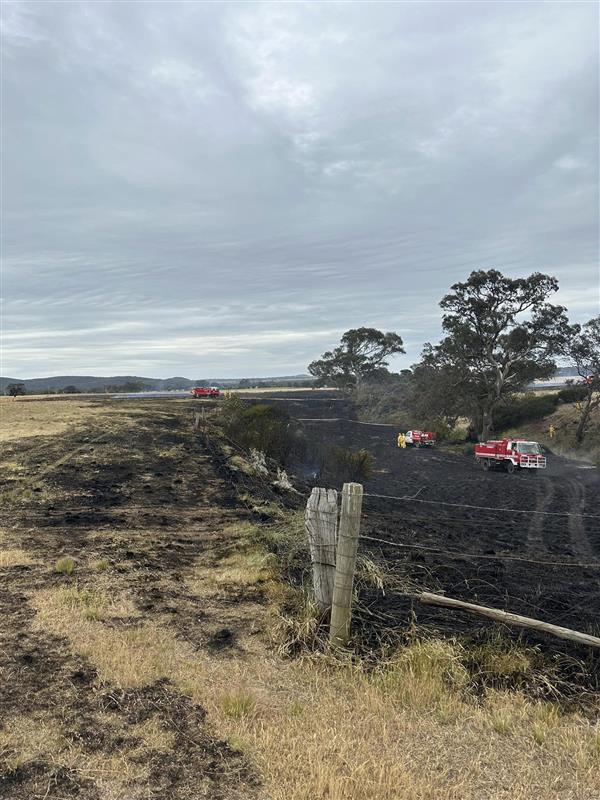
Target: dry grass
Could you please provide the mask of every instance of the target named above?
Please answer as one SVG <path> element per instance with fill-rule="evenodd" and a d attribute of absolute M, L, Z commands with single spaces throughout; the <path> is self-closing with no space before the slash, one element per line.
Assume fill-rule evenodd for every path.
<path fill-rule="evenodd" d="M 593 800 L 600 795 L 600 729 L 574 714 L 561 715 L 552 705 L 532 702 L 519 693 L 488 692 L 483 703 L 470 701 L 466 689 L 468 679 L 458 646 L 440 641 L 415 642 L 374 673 L 354 664 L 324 657 L 295 661 L 283 660 L 264 650 L 225 660 L 194 649 L 171 633 L 166 624 L 143 622 L 134 627 L 107 627 L 102 619 L 132 613 L 127 596 L 99 595 L 97 589 L 48 590 L 34 595 L 37 627 L 67 636 L 75 650 L 90 659 L 98 669 L 101 680 L 124 687 L 140 686 L 166 676 L 183 691 L 205 707 L 219 734 L 252 755 L 265 783 L 265 797 L 271 800 L 421 800 L 525 800 L 534 796 L 548 800 Z M 100 610 L 90 616 L 89 608 Z"/>
<path fill-rule="evenodd" d="M 274 685 L 269 697 L 254 709 L 254 715 L 226 719 L 228 735 L 250 747 L 262 770 L 271 800 L 315 800 L 396 800 L 401 797 L 423 800 L 514 800 L 534 797 L 579 800 L 597 798 L 600 787 L 596 746 L 598 731 L 579 717 L 548 715 L 545 707 L 530 703 L 521 695 L 490 693 L 482 707 L 463 701 L 456 687 L 447 685 L 447 672 L 454 669 L 455 658 L 436 642 L 431 652 L 421 647 L 407 653 L 373 677 L 354 667 L 308 664 L 290 666 Z"/>
<path fill-rule="evenodd" d="M 54 755 L 64 749 L 65 744 L 60 727 L 57 722 L 48 719 L 42 716 L 32 716 L 20 715 L 16 717 L 3 718 L 0 730 L 0 763 L 8 773 L 13 772 L 27 762 Z"/>
<path fill-rule="evenodd" d="M 0 730 L 0 768 L 8 775 L 28 763 L 45 760 L 52 764 L 76 771 L 81 778 L 94 781 L 102 800 L 140 800 L 147 796 L 145 789 L 131 789 L 134 783 L 147 785 L 149 778 L 149 767 L 143 763 L 145 753 L 149 751 L 168 753 L 173 747 L 174 735 L 164 729 L 154 717 L 123 730 L 123 721 L 117 717 L 106 714 L 102 722 L 109 723 L 115 732 L 121 730 L 123 734 L 119 748 L 110 755 L 86 752 L 65 735 L 59 722 L 45 715 L 11 717 L 3 720 Z M 31 796 L 43 798 L 47 780 L 40 787 L 40 793 Z"/>
<path fill-rule="evenodd" d="M 30 565 L 34 563 L 34 560 L 29 553 L 22 549 L 15 548 L 13 549 L 0 550 L 0 568 L 6 567 Z"/>
<path fill-rule="evenodd" d="M 476 699 L 471 696 L 463 651 L 451 641 L 415 641 L 378 669 L 370 671 L 356 661 L 325 655 L 293 659 L 283 657 L 251 631 L 253 626 L 267 632 L 276 616 L 289 641 L 304 642 L 316 636 L 318 614 L 307 595 L 286 589 L 277 579 L 280 567 L 301 561 L 305 547 L 301 514 L 284 518 L 276 505 L 269 511 L 279 524 L 267 528 L 243 522 L 219 532 L 218 546 L 227 548 L 217 565 L 211 550 L 175 584 L 178 592 L 222 624 L 229 613 L 240 624 L 234 648 L 225 655 L 198 648 L 179 635 L 171 617 L 142 616 L 126 587 L 136 574 L 131 563 L 121 572 L 88 550 L 79 563 L 91 561 L 92 573 L 77 569 L 69 580 L 51 577 L 61 585 L 32 592 L 29 601 L 36 612 L 31 628 L 66 639 L 72 649 L 96 667 L 99 682 L 111 687 L 139 688 L 164 677 L 207 710 L 208 720 L 218 736 L 243 749 L 255 766 L 262 781 L 260 800 L 531 800 L 596 800 L 600 795 L 600 728 L 576 714 L 560 713 L 555 705 L 533 701 L 518 692 L 491 691 Z M 122 731 L 127 742 L 110 756 L 86 753 L 67 739 L 51 708 L 45 715 L 3 719 L 0 724 L 0 761 L 9 771 L 37 758 L 66 765 L 96 783 L 102 800 L 137 800 L 147 796 L 149 775 L 142 759 L 144 748 L 169 754 L 174 747 L 172 735 L 152 719 Z M 490 647 L 473 655 L 483 672 L 510 677 L 530 669 L 530 652 Z M 383 592 L 391 580 L 380 564 L 363 559 L 358 578 Z M 20 411 L 47 407 L 54 412 L 82 402 L 25 404 Z M 288 608 L 287 616 L 273 613 L 275 600 Z M 133 794 L 130 786 L 146 782 L 145 794 Z M 6 549 L 2 552 L 24 560 L 26 552 Z M 86 542 L 117 533 L 91 533 Z M 219 604 L 224 595 L 240 602 Z M 259 594 L 271 604 L 249 599 Z M 248 506 L 266 509 L 249 498 Z M 128 531 L 126 537 L 147 535 Z M 269 553 L 277 549 L 279 562 Z"/>
<path fill-rule="evenodd" d="M 55 402 L 47 401 L 31 402 L 1 402 L 0 407 L 0 442 L 6 442 L 40 436 L 57 435 L 115 411 L 111 407 L 88 401 L 77 399 Z"/>

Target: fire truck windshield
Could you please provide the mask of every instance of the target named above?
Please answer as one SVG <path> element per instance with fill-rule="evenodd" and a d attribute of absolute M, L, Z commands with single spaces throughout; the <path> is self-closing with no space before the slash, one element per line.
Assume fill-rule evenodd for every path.
<path fill-rule="evenodd" d="M 517 452 L 521 454 L 532 454 L 539 455 L 541 452 L 540 448 L 538 444 L 534 442 L 517 442 Z"/>

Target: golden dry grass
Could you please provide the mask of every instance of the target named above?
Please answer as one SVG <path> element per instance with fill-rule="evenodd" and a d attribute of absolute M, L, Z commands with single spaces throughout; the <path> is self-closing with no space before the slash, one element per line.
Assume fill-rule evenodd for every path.
<path fill-rule="evenodd" d="M 506 800 L 595 800 L 600 794 L 600 729 L 575 714 L 560 714 L 555 706 L 534 702 L 518 693 L 489 692 L 482 704 L 471 701 L 465 691 L 468 678 L 455 645 L 440 641 L 415 642 L 375 672 L 325 657 L 293 661 L 281 659 L 264 648 L 246 646 L 246 657 L 223 659 L 195 649 L 172 633 L 165 618 L 126 627 L 108 627 L 102 623 L 106 617 L 130 616 L 134 610 L 127 595 L 108 591 L 92 587 L 44 590 L 31 598 L 37 610 L 35 627 L 68 637 L 74 650 L 90 659 L 106 684 L 135 688 L 165 676 L 207 709 L 218 733 L 251 755 L 265 783 L 264 796 L 270 800 Z M 203 567 L 194 572 L 194 586 L 210 597 L 223 578 L 232 579 L 230 558 L 225 560 L 215 579 L 202 584 Z M 255 568 L 242 566 L 241 587 L 245 587 Z"/>
<path fill-rule="evenodd" d="M 143 759 L 145 751 L 150 751 L 167 753 L 173 748 L 174 734 L 165 730 L 156 719 L 152 718 L 128 727 L 119 748 L 110 755 L 86 752 L 65 735 L 60 723 L 56 719 L 40 714 L 36 715 L 21 715 L 3 719 L 0 731 L 0 768 L 8 775 L 27 763 L 42 760 L 76 771 L 81 778 L 94 781 L 102 800 L 141 800 L 148 795 L 144 789 L 131 790 L 133 782 L 148 783 L 149 770 Z M 122 730 L 122 721 L 116 715 L 104 714 L 101 722 L 110 724 L 114 730 Z M 39 793 L 32 796 L 43 798 L 46 787 L 42 785 Z"/>
<path fill-rule="evenodd" d="M 111 407 L 79 399 L 57 402 L 46 401 L 34 402 L 4 402 L 0 404 L 0 442 L 5 442 L 40 436 L 57 435 L 73 428 L 101 417 L 112 411 Z"/>
<path fill-rule="evenodd" d="M 17 548 L 11 549 L 0 549 L 0 568 L 7 567 L 27 565 L 33 564 L 34 560 L 27 551 Z"/>

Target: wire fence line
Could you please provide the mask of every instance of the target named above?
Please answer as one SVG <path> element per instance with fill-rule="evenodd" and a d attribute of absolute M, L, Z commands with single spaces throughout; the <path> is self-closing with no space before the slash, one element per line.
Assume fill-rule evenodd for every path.
<path fill-rule="evenodd" d="M 333 417 L 335 418 L 297 418 L 296 421 L 301 422 L 348 422 L 359 425 L 381 427 L 389 427 L 398 429 L 398 426 L 390 423 L 376 423 L 346 418 Z"/>
<path fill-rule="evenodd" d="M 377 537 L 361 534 L 358 538 L 375 542 L 402 549 L 413 549 L 426 551 L 445 556 L 456 558 L 465 558 L 516 561 L 541 565 L 573 567 L 591 569 L 600 569 L 600 562 L 594 562 L 590 563 L 559 560 L 535 559 L 505 554 L 483 554 L 471 552 L 465 552 L 446 550 L 439 548 L 424 545 L 409 543 L 401 543 Z"/>
<path fill-rule="evenodd" d="M 409 501 L 419 503 L 445 506 L 457 508 L 464 508 L 476 510 L 527 514 L 564 517 L 580 517 L 592 519 L 600 519 L 600 515 L 593 515 L 580 512 L 557 512 L 526 509 L 519 509 L 500 507 L 480 506 L 471 504 L 457 503 L 419 498 L 415 496 L 397 496 L 366 492 L 363 496 L 383 499 L 403 501 Z"/>

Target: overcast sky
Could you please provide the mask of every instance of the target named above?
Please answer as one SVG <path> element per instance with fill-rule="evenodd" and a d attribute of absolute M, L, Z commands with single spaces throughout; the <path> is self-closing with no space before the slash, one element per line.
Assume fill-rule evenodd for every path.
<path fill-rule="evenodd" d="M 400 332 L 408 352 L 394 367 L 414 363 L 424 341 L 440 337 L 438 302 L 449 286 L 475 269 L 496 267 L 513 276 L 546 270 L 561 279 L 559 301 L 568 306 L 573 320 L 584 321 L 599 312 L 598 233 L 598 5 L 594 3 L 201 3 L 119 2 L 3 2 L 3 267 L 4 337 L 2 375 L 22 378 L 55 374 L 128 374 L 201 377 L 290 374 L 300 372 L 348 328 L 364 325 Z"/>

